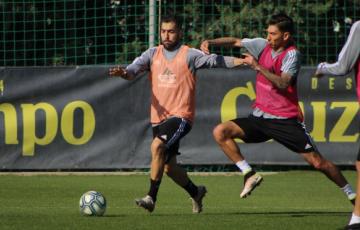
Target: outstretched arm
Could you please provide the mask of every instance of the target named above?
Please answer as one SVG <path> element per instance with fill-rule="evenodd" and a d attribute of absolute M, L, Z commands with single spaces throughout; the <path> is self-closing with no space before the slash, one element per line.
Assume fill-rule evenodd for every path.
<path fill-rule="evenodd" d="M 214 68 L 218 67 L 223 68 L 232 68 L 243 64 L 243 59 L 241 58 L 227 56 L 223 56 L 214 54 L 206 54 L 198 49 L 192 48 L 190 49 L 189 50 L 187 60 L 189 68 L 193 74 L 197 69 L 204 68 Z"/>
<path fill-rule="evenodd" d="M 337 62 L 330 64 L 326 62 L 320 63 L 317 68 L 315 75 L 320 77 L 324 74 L 340 75 L 344 75 L 351 71 L 355 64 L 360 54 L 360 21 L 356 21 L 353 25 L 350 31 L 348 38 L 339 55 Z"/>
<path fill-rule="evenodd" d="M 109 76 L 112 77 L 119 77 L 123 78 L 127 80 L 131 80 L 133 79 L 140 73 L 150 69 L 150 65 L 152 57 L 156 51 L 156 47 L 153 47 L 144 52 L 141 56 L 136 58 L 132 63 L 125 68 L 123 68 L 119 66 L 109 69 Z"/>
<path fill-rule="evenodd" d="M 109 71 L 109 76 L 112 77 L 120 77 L 127 80 L 132 80 L 135 76 L 130 74 L 129 75 L 125 68 L 119 67 L 121 66 L 117 66 L 113 68 L 110 68 Z"/>
<path fill-rule="evenodd" d="M 209 48 L 211 46 L 218 46 L 237 47 L 242 47 L 241 40 L 240 38 L 230 37 L 223 37 L 221 38 L 214 39 L 208 40 L 204 40 L 201 44 L 200 48 L 204 53 L 208 54 L 210 53 Z"/>

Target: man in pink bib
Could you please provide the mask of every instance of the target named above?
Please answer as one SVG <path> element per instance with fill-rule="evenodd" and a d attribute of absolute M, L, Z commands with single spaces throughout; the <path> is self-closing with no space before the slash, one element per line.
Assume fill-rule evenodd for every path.
<path fill-rule="evenodd" d="M 215 127 L 213 134 L 216 141 L 224 152 L 238 167 L 244 173 L 244 187 L 240 194 L 240 198 L 245 198 L 260 184 L 263 179 L 246 161 L 234 139 L 239 138 L 248 143 L 259 143 L 273 139 L 293 151 L 299 154 L 312 166 L 323 173 L 331 180 L 342 189 L 353 204 L 356 196 L 351 187 L 337 167 L 321 155 L 314 144 L 304 125 L 302 112 L 299 107 L 296 83 L 300 67 L 300 54 L 295 46 L 293 38 L 294 28 L 293 20 L 285 14 L 272 15 L 268 23 L 267 38 L 243 39 L 228 37 L 202 41 L 201 48 L 205 53 L 209 53 L 209 46 L 245 47 L 250 54 L 245 54 L 244 62 L 256 71 L 256 98 L 252 112 L 247 118 L 239 118 L 219 124 Z"/>
<path fill-rule="evenodd" d="M 181 44 L 182 33 L 180 20 L 172 16 L 162 17 L 160 24 L 161 45 L 149 49 L 124 69 L 120 67 L 110 68 L 109 76 L 118 76 L 130 80 L 143 71 L 149 71 L 149 79 L 151 83 L 151 90 L 152 94 L 151 105 L 151 121 L 153 132 L 153 140 L 151 146 L 152 159 L 151 163 L 150 182 L 150 188 L 148 193 L 145 197 L 135 200 L 137 205 L 151 212 L 154 210 L 158 192 L 163 173 L 164 172 L 176 183 L 188 192 L 192 201 L 192 209 L 193 213 L 200 213 L 202 210 L 202 201 L 207 191 L 205 186 L 200 185 L 196 186 L 189 178 L 186 171 L 178 165 L 176 157 L 179 153 L 179 147 L 180 141 L 191 129 L 195 113 L 195 102 L 196 70 L 200 68 L 221 67 L 230 68 L 242 64 L 242 59 L 230 57 L 225 57 L 217 55 L 208 55 L 199 50 Z"/>

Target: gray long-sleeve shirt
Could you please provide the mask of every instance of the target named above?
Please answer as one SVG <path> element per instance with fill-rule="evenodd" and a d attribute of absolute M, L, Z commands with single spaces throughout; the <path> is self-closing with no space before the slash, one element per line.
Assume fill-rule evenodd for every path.
<path fill-rule="evenodd" d="M 359 57 L 360 53 L 360 21 L 356 21 L 352 26 L 348 38 L 339 55 L 336 63 L 330 64 L 326 62 L 320 63 L 317 68 L 317 73 L 321 74 L 344 75 L 350 72 L 354 67 Z"/>
<path fill-rule="evenodd" d="M 190 48 L 187 55 L 187 61 L 189 69 L 195 75 L 196 70 L 201 68 L 205 68 L 220 67 L 230 68 L 235 67 L 233 63 L 234 59 L 233 57 L 222 56 L 214 54 L 208 55 L 203 52 L 199 50 L 194 48 Z M 152 47 L 147 50 L 140 55 L 142 56 L 137 57 L 131 64 L 127 66 L 126 70 L 129 75 L 135 76 L 142 72 L 149 70 L 152 62 L 152 59 L 156 51 L 157 47 Z M 176 50 L 170 51 L 164 49 L 164 56 L 169 60 L 174 58 L 178 52 L 181 45 L 181 43 Z"/>

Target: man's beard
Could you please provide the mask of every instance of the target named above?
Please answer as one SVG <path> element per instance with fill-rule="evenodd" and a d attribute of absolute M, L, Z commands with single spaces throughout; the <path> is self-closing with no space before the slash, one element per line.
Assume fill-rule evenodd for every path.
<path fill-rule="evenodd" d="M 179 42 L 180 41 L 172 42 L 174 43 L 169 43 L 165 44 L 162 40 L 161 44 L 164 46 L 165 49 L 171 51 L 173 50 L 178 46 Z"/>

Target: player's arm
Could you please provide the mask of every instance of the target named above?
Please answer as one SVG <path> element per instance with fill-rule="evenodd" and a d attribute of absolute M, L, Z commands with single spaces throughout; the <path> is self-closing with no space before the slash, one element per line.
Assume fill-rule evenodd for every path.
<path fill-rule="evenodd" d="M 241 40 L 240 38 L 230 37 L 223 37 L 221 38 L 214 39 L 208 40 L 204 40 L 201 44 L 200 48 L 204 53 L 208 54 L 210 53 L 209 48 L 211 46 L 217 46 L 236 47 L 242 47 Z"/>
<path fill-rule="evenodd" d="M 251 55 L 246 53 L 245 56 L 244 63 L 248 64 L 250 67 L 259 72 L 269 80 L 276 87 L 280 89 L 285 89 L 290 85 L 293 78 L 289 73 L 283 72 L 282 72 L 280 76 L 273 73 L 259 64 L 255 58 Z"/>
<path fill-rule="evenodd" d="M 126 69 L 120 66 L 115 66 L 117 67 L 110 68 L 109 71 L 109 76 L 112 77 L 120 77 L 127 80 L 131 80 L 135 78 L 136 77 L 132 75 L 127 73 Z"/>
<path fill-rule="evenodd" d="M 325 62 L 319 64 L 316 71 L 315 75 L 320 77 L 324 74 L 340 75 L 344 75 L 350 72 L 354 66 L 360 54 L 360 50 L 359 46 L 360 40 L 360 21 L 357 21 L 352 27 L 349 34 L 348 38 L 339 55 L 337 62 L 332 64 Z"/>
<path fill-rule="evenodd" d="M 127 80 L 131 80 L 135 78 L 138 74 L 150 69 L 150 67 L 151 59 L 156 50 L 155 46 L 154 48 L 149 49 L 143 53 L 142 54 L 141 56 L 136 58 L 132 63 L 125 68 L 118 66 L 109 69 L 109 76 L 112 77 L 119 77 L 123 78 Z"/>
<path fill-rule="evenodd" d="M 214 68 L 218 67 L 223 68 L 232 68 L 243 64 L 243 59 L 241 58 L 227 56 L 223 56 L 214 54 L 206 54 L 203 52 L 197 49 L 191 48 L 188 53 L 188 63 L 191 70 L 193 73 L 196 69 L 205 68 Z"/>

